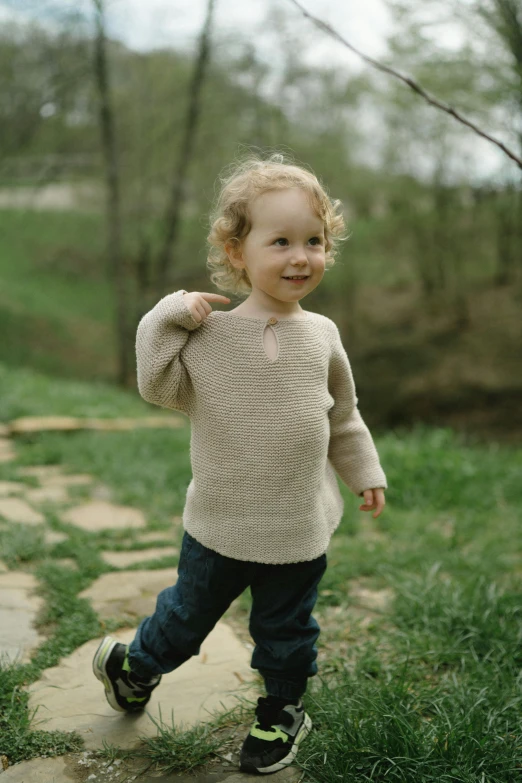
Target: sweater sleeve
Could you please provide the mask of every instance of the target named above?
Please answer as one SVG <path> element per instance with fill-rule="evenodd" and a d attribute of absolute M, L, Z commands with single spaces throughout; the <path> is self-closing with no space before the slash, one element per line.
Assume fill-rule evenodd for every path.
<path fill-rule="evenodd" d="M 330 438 L 328 456 L 339 476 L 354 494 L 361 496 L 364 490 L 372 488 L 387 488 L 386 477 L 380 465 L 378 454 L 369 430 L 362 418 L 357 406 L 358 401 L 351 369 L 337 326 L 332 322 L 335 328 L 333 351 L 330 358 L 328 381 L 329 392 L 334 399 L 334 404 L 329 412 L 330 424 Z"/>
<path fill-rule="evenodd" d="M 191 401 L 193 394 L 192 381 L 179 354 L 189 338 L 189 332 L 201 325 L 193 317 L 183 298 L 186 291 L 181 290 L 166 296 L 159 301 L 152 310 L 145 314 L 138 325 L 136 339 L 137 377 L 139 393 L 146 401 L 159 406 L 178 410 L 190 415 Z"/>

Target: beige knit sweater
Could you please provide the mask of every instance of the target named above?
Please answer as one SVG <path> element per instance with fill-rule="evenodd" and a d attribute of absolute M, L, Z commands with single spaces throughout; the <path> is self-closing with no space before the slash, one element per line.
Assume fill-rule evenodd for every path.
<path fill-rule="evenodd" d="M 136 341 L 138 385 L 141 396 L 153 404 L 184 412 L 191 420 L 190 454 L 193 477 L 187 489 L 183 518 L 184 528 L 202 544 L 230 558 L 275 564 L 312 560 L 325 552 L 345 508 L 334 471 L 356 495 L 369 488 L 388 487 L 372 437 L 359 412 L 351 368 L 336 324 L 326 316 L 308 311 L 302 319 L 260 319 L 214 309 L 201 324 L 193 318 L 180 290 L 166 296 L 140 320 Z M 269 358 L 262 342 L 266 326 L 273 329 L 279 347 L 276 359 Z"/>

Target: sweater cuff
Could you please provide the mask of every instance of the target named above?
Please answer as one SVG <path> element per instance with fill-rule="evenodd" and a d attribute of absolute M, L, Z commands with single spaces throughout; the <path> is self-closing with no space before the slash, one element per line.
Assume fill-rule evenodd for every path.
<path fill-rule="evenodd" d="M 380 487 L 376 487 L 366 488 L 369 489 L 373 489 L 380 488 L 384 490 L 387 489 L 387 485 Z M 364 491 L 367 491 L 365 490 L 364 490 L 359 493 L 360 498 L 361 497 L 364 497 Z"/>
<path fill-rule="evenodd" d="M 189 331 L 193 331 L 203 323 L 195 320 L 184 299 L 184 294 L 189 292 L 182 289 L 173 293 L 167 295 L 160 300 L 156 306 L 166 320 L 174 322 L 177 325 Z"/>

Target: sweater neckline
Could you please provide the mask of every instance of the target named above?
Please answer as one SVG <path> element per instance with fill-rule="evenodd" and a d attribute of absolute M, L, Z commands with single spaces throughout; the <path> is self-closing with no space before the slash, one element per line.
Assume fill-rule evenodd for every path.
<path fill-rule="evenodd" d="M 268 316 L 264 318 L 255 317 L 242 315 L 235 312 L 229 311 L 218 311 L 214 311 L 214 313 L 219 313 L 232 316 L 234 318 L 251 321 L 267 323 L 271 318 L 276 318 L 278 323 L 279 322 L 283 321 L 287 322 L 306 321 L 310 320 L 310 311 L 302 311 L 305 313 L 305 317 L 295 318 L 289 318 L 274 316 Z"/>

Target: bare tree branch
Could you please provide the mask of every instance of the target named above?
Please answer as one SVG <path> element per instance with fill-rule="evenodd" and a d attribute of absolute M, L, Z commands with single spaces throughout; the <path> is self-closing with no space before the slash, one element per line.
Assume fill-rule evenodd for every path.
<path fill-rule="evenodd" d="M 298 9 L 318 27 L 336 39 L 372 66 L 401 80 L 422 97 L 430 104 L 452 116 L 457 120 L 470 128 L 476 133 L 498 147 L 522 169 L 522 159 L 498 140 L 484 132 L 452 107 L 431 96 L 413 79 L 400 73 L 392 68 L 387 66 L 360 52 L 335 30 L 329 25 L 306 11 L 297 0 L 290 0 Z"/>

